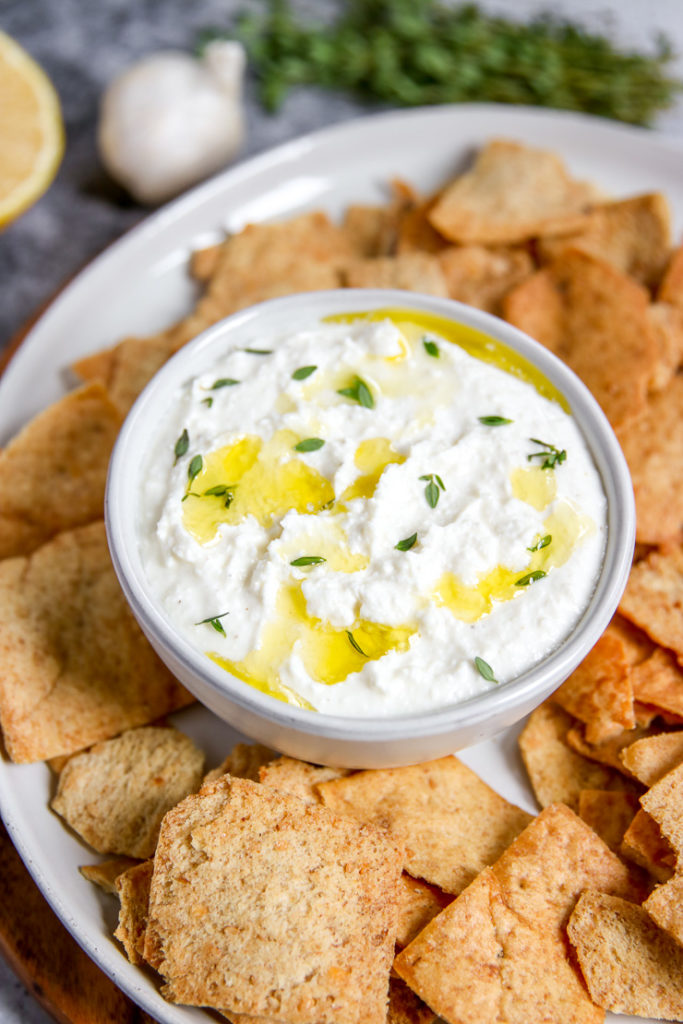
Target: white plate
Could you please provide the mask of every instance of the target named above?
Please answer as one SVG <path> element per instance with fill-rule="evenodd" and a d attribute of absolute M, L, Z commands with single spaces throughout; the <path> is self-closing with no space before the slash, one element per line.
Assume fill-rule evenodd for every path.
<path fill-rule="evenodd" d="M 570 114 L 485 105 L 472 105 L 397 112 L 370 117 L 310 135 L 232 168 L 158 212 L 103 253 L 67 287 L 32 329 L 0 380 L 0 445 L 36 412 L 61 395 L 68 384 L 68 365 L 79 357 L 115 342 L 127 333 L 146 334 L 171 323 L 190 307 L 195 290 L 186 272 L 188 252 L 252 221 L 288 216 L 319 206 L 337 216 L 349 202 L 384 202 L 389 181 L 397 175 L 426 190 L 436 186 L 463 165 L 473 149 L 491 137 L 504 136 L 554 149 L 563 155 L 573 173 L 590 179 L 616 197 L 654 189 L 664 191 L 671 201 L 677 234 L 683 224 L 683 144 L 653 133 Z M 160 998 L 154 976 L 130 965 L 112 936 L 117 907 L 77 873 L 78 866 L 98 859 L 48 808 L 53 782 L 45 764 L 21 766 L 0 759 L 0 813 L 13 840 L 40 889 L 83 948 L 130 997 L 163 1024 L 186 1024 L 209 1019 L 202 1011 L 175 1007 Z M 537 810 L 518 758 L 515 729 L 464 752 L 461 758 L 504 796 L 533 811 Z M 203 708 L 195 707 L 175 716 L 177 724 L 206 750 L 209 766 L 218 763 L 240 737 Z M 607 1014 L 611 1021 L 631 1019 Z"/>

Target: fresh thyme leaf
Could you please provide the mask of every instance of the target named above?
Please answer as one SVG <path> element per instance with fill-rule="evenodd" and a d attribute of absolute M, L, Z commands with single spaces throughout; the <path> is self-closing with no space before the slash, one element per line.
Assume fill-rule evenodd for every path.
<path fill-rule="evenodd" d="M 203 496 L 222 496 L 226 494 L 228 490 L 228 485 L 216 485 L 208 489 L 203 492 Z"/>
<path fill-rule="evenodd" d="M 528 585 L 547 576 L 546 572 L 542 570 L 535 570 L 525 575 L 516 581 L 514 585 L 519 587 Z"/>
<path fill-rule="evenodd" d="M 300 556 L 289 563 L 295 567 L 302 567 L 324 563 L 327 560 L 321 556 Z"/>
<path fill-rule="evenodd" d="M 504 417 L 496 415 L 492 415 L 488 416 L 482 416 L 478 417 L 480 423 L 486 426 L 500 426 L 510 424 L 515 421 Z"/>
<path fill-rule="evenodd" d="M 237 24 L 237 34 L 246 47 L 259 86 L 261 102 L 270 112 L 278 108 L 294 86 L 313 85 L 396 106 L 482 101 L 579 110 L 636 124 L 648 124 L 658 111 L 672 105 L 683 86 L 670 69 L 675 53 L 665 37 L 657 37 L 649 53 L 620 49 L 607 37 L 551 14 L 525 21 L 510 7 L 510 18 L 482 10 L 474 3 L 447 3 L 442 0 L 350 0 L 338 6 L 338 18 L 318 24 L 297 4 L 295 14 L 291 0 L 272 0 L 260 13 L 244 12 Z M 201 39 L 235 36 L 234 25 L 225 31 L 203 32 Z"/>
<path fill-rule="evenodd" d="M 229 378 L 220 378 L 215 381 L 211 386 L 211 390 L 216 390 L 225 387 L 237 385 L 241 382 L 235 379 Z"/>
<path fill-rule="evenodd" d="M 226 612 L 219 615 L 207 618 L 199 621 L 194 625 L 208 624 L 217 632 L 224 636 L 226 636 L 225 630 L 220 620 L 221 619 L 230 613 Z"/>
<path fill-rule="evenodd" d="M 539 540 L 534 546 L 526 548 L 528 551 L 533 552 L 539 551 L 548 546 L 549 546 L 552 541 L 552 535 L 548 534 L 539 539 Z"/>
<path fill-rule="evenodd" d="M 189 491 L 185 493 L 185 495 L 181 498 L 181 502 L 184 502 L 187 498 L 191 496 L 199 498 L 203 496 L 197 492 Z"/>
<path fill-rule="evenodd" d="M 202 403 L 207 405 L 208 408 L 211 408 L 213 404 L 213 398 L 209 396 L 209 397 L 202 399 Z"/>
<path fill-rule="evenodd" d="M 396 549 L 400 551 L 407 551 L 411 549 L 415 544 L 417 540 L 417 531 L 410 536 L 398 542 L 395 546 Z"/>
<path fill-rule="evenodd" d="M 435 358 L 439 358 L 440 354 L 438 346 L 433 340 L 427 339 L 426 337 L 422 339 L 423 341 L 423 345 L 428 355 Z"/>
<path fill-rule="evenodd" d="M 369 657 L 362 649 L 358 643 L 355 639 L 351 631 L 347 630 L 346 633 L 348 639 L 353 648 L 364 657 Z"/>
<path fill-rule="evenodd" d="M 255 355 L 264 356 L 272 354 L 272 350 L 252 348 L 247 347 L 243 349 L 244 352 Z"/>
<path fill-rule="evenodd" d="M 294 446 L 294 450 L 304 453 L 316 451 L 320 449 L 324 446 L 325 442 L 323 439 L 317 438 L 309 438 L 301 441 Z"/>
<path fill-rule="evenodd" d="M 531 461 L 535 458 L 543 459 L 541 466 L 542 469 L 554 469 L 556 465 L 562 464 L 567 458 L 567 453 L 565 449 L 561 450 L 549 443 L 535 438 L 528 439 L 533 443 L 541 446 L 544 450 L 532 453 L 527 456 L 527 461 Z"/>
<path fill-rule="evenodd" d="M 200 473 L 203 467 L 203 459 L 201 455 L 195 455 L 192 459 L 188 467 L 188 477 L 191 484 L 194 479 Z"/>
<path fill-rule="evenodd" d="M 368 409 L 374 408 L 374 399 L 371 391 L 367 384 L 359 377 L 355 377 L 353 384 L 345 388 L 337 390 L 337 393 L 358 403 L 362 406 Z"/>
<path fill-rule="evenodd" d="M 440 494 L 440 490 L 446 491 L 445 485 L 439 474 L 427 474 L 419 477 L 419 479 L 427 482 L 424 493 L 428 504 L 431 508 L 435 508 L 438 502 Z"/>
<path fill-rule="evenodd" d="M 306 379 L 316 371 L 317 367 L 316 365 L 311 365 L 307 366 L 301 367 L 293 372 L 292 377 L 293 379 L 298 381 Z"/>
<path fill-rule="evenodd" d="M 474 660 L 475 666 L 482 677 L 488 681 L 497 683 L 493 670 L 489 664 L 483 659 L 477 656 Z"/>
<path fill-rule="evenodd" d="M 174 465 L 177 463 L 178 459 L 187 453 L 189 446 L 189 435 L 187 429 L 185 428 L 175 443 L 174 452 L 175 456 Z"/>

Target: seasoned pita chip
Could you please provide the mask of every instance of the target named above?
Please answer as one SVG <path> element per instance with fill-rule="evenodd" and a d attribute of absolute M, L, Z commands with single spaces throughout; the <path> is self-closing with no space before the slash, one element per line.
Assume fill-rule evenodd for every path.
<path fill-rule="evenodd" d="M 396 250 L 399 254 L 411 252 L 439 253 L 450 245 L 447 240 L 435 230 L 429 220 L 429 215 L 438 199 L 437 195 L 415 205 L 406 207 L 402 212 L 399 218 Z"/>
<path fill-rule="evenodd" d="M 683 864 L 683 764 L 680 764 L 662 777 L 641 797 L 641 806 L 658 824 L 664 837 L 668 840 Z"/>
<path fill-rule="evenodd" d="M 113 895 L 117 895 L 116 881 L 119 876 L 137 864 L 137 860 L 124 856 L 109 859 L 98 864 L 83 865 L 78 868 L 84 878 L 96 885 L 104 891 Z"/>
<path fill-rule="evenodd" d="M 657 927 L 643 909 L 619 897 L 598 892 L 585 892 L 580 898 L 569 922 L 567 931 L 591 996 L 598 1005 L 613 1012 L 669 1020 L 683 1020 L 683 951 L 671 937 Z"/>
<path fill-rule="evenodd" d="M 169 812 L 163 822 L 154 865 L 145 952 L 160 952 L 159 971 L 168 979 L 163 993 L 173 1001 L 282 1020 L 297 1024 L 356 1024 L 361 1018 L 369 1024 L 384 1024 L 389 976 L 396 932 L 397 911 L 396 892 L 403 854 L 382 831 L 334 816 L 326 809 L 250 781 L 224 776 Z"/>
<path fill-rule="evenodd" d="M 660 285 L 657 297 L 658 301 L 670 303 L 683 309 L 683 246 L 679 246 L 672 255 Z"/>
<path fill-rule="evenodd" d="M 683 874 L 678 874 L 666 883 L 655 888 L 643 905 L 643 907 L 659 927 L 670 934 L 683 947 Z"/>
<path fill-rule="evenodd" d="M 531 148 L 517 142 L 499 139 L 487 143 L 478 154 L 472 169 L 458 178 L 445 189 L 429 215 L 432 225 L 446 238 L 459 243 L 500 244 L 520 242 L 535 236 L 563 234 L 577 230 L 583 223 L 593 192 L 591 187 L 570 177 L 561 159 L 555 153 Z"/>
<path fill-rule="evenodd" d="M 612 768 L 595 763 L 569 748 L 564 739 L 574 720 L 559 707 L 547 701 L 532 712 L 519 738 L 520 751 L 534 792 L 541 808 L 560 801 L 578 812 L 580 791 L 587 789 L 611 789 L 623 786 L 624 780 Z"/>
<path fill-rule="evenodd" d="M 507 295 L 503 302 L 503 314 L 508 321 L 530 334 L 566 362 L 581 378 L 601 405 L 613 427 L 620 427 L 644 411 L 648 387 L 656 367 L 658 350 L 648 318 L 649 295 L 643 287 L 608 264 L 578 250 L 569 249 L 550 266 L 538 272 Z"/>
<path fill-rule="evenodd" d="M 317 788 L 326 806 L 336 813 L 385 828 L 406 847 L 406 871 L 438 886 L 445 892 L 458 893 L 488 864 L 492 863 L 532 818 L 529 814 L 504 800 L 455 757 L 448 756 L 431 762 L 400 768 L 359 772 L 346 778 L 324 783 Z"/>
<path fill-rule="evenodd" d="M 117 878 L 116 889 L 120 899 L 119 921 L 114 935 L 123 945 L 127 956 L 131 963 L 138 964 L 145 962 L 144 949 L 149 910 L 149 898 L 154 864 L 152 860 L 148 860 L 126 871 Z"/>
<path fill-rule="evenodd" d="M 630 773 L 646 786 L 651 786 L 671 770 L 683 762 L 683 731 L 663 733 L 641 739 L 623 749 L 620 754 L 621 760 Z"/>
<path fill-rule="evenodd" d="M 193 701 L 189 694 L 168 671 L 148 643 L 128 607 L 111 564 L 103 522 L 62 533 L 27 558 L 13 558 L 0 562 L 0 720 L 9 757 L 22 763 L 77 751 L 134 726 L 141 725 Z"/>
<path fill-rule="evenodd" d="M 653 726 L 637 726 L 632 729 L 623 731 L 607 740 L 597 743 L 589 743 L 586 739 L 584 726 L 576 725 L 569 729 L 566 735 L 566 741 L 571 748 L 583 756 L 600 764 L 614 768 L 630 780 L 631 777 L 620 757 L 621 750 L 643 737 L 655 734 L 661 730 Z M 626 780 L 622 779 L 620 788 L 629 789 Z"/>
<path fill-rule="evenodd" d="M 57 533 L 101 518 L 109 457 L 121 422 L 121 416 L 100 384 L 91 384 L 71 392 L 36 416 L 0 453 L 0 559 L 20 555 L 28 555 Z"/>
<path fill-rule="evenodd" d="M 386 1020 L 386 1024 L 431 1024 L 435 1019 L 436 1015 L 402 980 L 396 977 L 391 977 L 389 987 L 389 1000 Z"/>
<path fill-rule="evenodd" d="M 649 288 L 658 283 L 668 260 L 670 251 L 671 217 L 668 201 L 662 193 L 649 193 L 607 203 L 598 204 L 589 213 L 581 230 L 563 238 L 548 238 L 541 241 L 538 248 L 541 262 L 553 261 L 568 244 L 605 261 Z"/>
<path fill-rule="evenodd" d="M 116 738 L 97 744 L 87 751 L 71 758 L 60 775 L 57 793 L 51 805 L 84 840 L 100 853 L 118 853 L 145 860 L 153 855 L 162 819 L 166 812 L 199 787 L 202 779 L 204 756 L 189 737 L 175 729 L 149 726 L 126 731 Z"/>
<path fill-rule="evenodd" d="M 447 285 L 449 297 L 492 313 L 499 314 L 503 297 L 533 273 L 534 267 L 531 257 L 525 249 L 491 249 L 480 246 L 470 245 L 459 247 L 449 247 L 439 254 L 439 262 Z"/>
<path fill-rule="evenodd" d="M 619 852 L 624 836 L 638 809 L 638 799 L 634 794 L 620 791 L 583 790 L 579 796 L 579 815 L 600 837 L 610 849 Z"/>
<path fill-rule="evenodd" d="M 609 632 L 619 637 L 624 647 L 624 653 L 628 664 L 632 667 L 641 663 L 653 653 L 655 646 L 646 633 L 639 629 L 626 619 L 617 613 L 613 617 L 608 627 Z"/>
<path fill-rule="evenodd" d="M 392 288 L 429 294 L 444 297 L 448 297 L 448 289 L 438 259 L 434 255 L 418 252 L 409 252 L 398 256 L 354 261 L 349 263 L 344 270 L 345 285 L 351 288 Z"/>
<path fill-rule="evenodd" d="M 666 881 L 671 877 L 676 861 L 676 856 L 670 845 L 662 835 L 659 826 L 642 808 L 636 814 L 624 837 L 621 848 L 622 855 L 645 869 L 655 878 L 660 881 Z"/>
<path fill-rule="evenodd" d="M 293 758 L 281 756 L 260 768 L 259 779 L 262 784 L 293 794 L 310 803 L 321 803 L 322 801 L 317 789 L 318 784 L 349 775 L 350 770 L 310 764 Z"/>
<path fill-rule="evenodd" d="M 405 196 L 397 195 L 387 206 L 351 205 L 346 210 L 343 221 L 343 228 L 350 242 L 354 256 L 362 258 L 372 258 L 393 255 L 396 250 L 399 224 L 405 210 L 413 208 L 413 201 Z"/>
<path fill-rule="evenodd" d="M 344 230 L 334 225 L 323 212 L 310 212 L 286 221 L 272 224 L 250 224 L 222 244 L 218 260 L 204 296 L 199 303 L 194 317 L 207 326 L 237 310 L 266 299 L 298 292 L 338 287 L 339 281 L 337 267 L 353 258 L 352 246 Z"/>
<path fill-rule="evenodd" d="M 633 695 L 625 646 L 619 637 L 608 630 L 602 636 L 583 661 L 553 695 L 553 700 L 575 717 L 585 723 L 585 736 L 588 743 L 599 743 L 635 726 Z"/>
<path fill-rule="evenodd" d="M 219 242 L 194 251 L 191 255 L 190 260 L 190 273 L 197 281 L 204 282 L 208 281 L 216 270 L 220 258 L 221 248 L 223 243 Z"/>
<path fill-rule="evenodd" d="M 106 352 L 87 357 L 73 364 L 72 369 L 80 378 L 89 381 L 98 381 L 105 385 L 110 397 L 123 416 L 127 413 L 135 400 L 154 375 L 168 359 L 175 349 L 168 331 L 157 335 L 141 338 L 133 337 L 127 338 Z"/>
<path fill-rule="evenodd" d="M 413 878 L 404 872 L 401 877 L 399 887 L 399 914 L 396 947 L 402 948 L 408 945 L 426 925 L 452 901 L 452 897 L 434 886 Z"/>
<path fill-rule="evenodd" d="M 658 648 L 650 657 L 632 670 L 633 693 L 641 702 L 678 715 L 683 715 L 683 670 L 673 656 L 662 648 Z"/>
<path fill-rule="evenodd" d="M 683 418 L 680 414 L 683 404 L 683 375 L 677 375 L 666 389 L 649 397 L 646 407 L 641 415 L 618 431 L 619 440 L 627 460 L 633 481 L 637 513 L 636 532 L 638 540 L 644 543 L 657 544 L 679 537 L 683 529 Z"/>
<path fill-rule="evenodd" d="M 259 781 L 259 775 L 262 767 L 278 756 L 274 750 L 257 743 L 252 744 L 238 743 L 220 765 L 206 774 L 204 784 L 214 781 L 227 773 L 238 778 L 244 778 L 254 781 Z"/>
<path fill-rule="evenodd" d="M 620 612 L 641 628 L 656 642 L 676 652 L 679 660 L 683 659 L 683 546 L 672 546 L 664 550 L 654 552 L 633 567 L 620 606 Z"/>
<path fill-rule="evenodd" d="M 566 956 L 564 927 L 580 892 L 590 886 L 628 897 L 634 894 L 626 867 L 578 817 L 560 804 L 548 807 L 528 826 L 490 869 L 485 869 L 455 901 L 439 914 L 395 960 L 394 969 L 441 1017 L 458 1024 L 481 1024 L 503 1020 L 510 1024 L 540 1024 L 549 1020 L 591 1024 L 602 1020 Z"/>
<path fill-rule="evenodd" d="M 650 391 L 658 391 L 664 389 L 669 383 L 683 363 L 683 308 L 666 303 L 653 303 L 647 310 L 657 349 L 657 357 L 653 376 L 649 383 Z"/>

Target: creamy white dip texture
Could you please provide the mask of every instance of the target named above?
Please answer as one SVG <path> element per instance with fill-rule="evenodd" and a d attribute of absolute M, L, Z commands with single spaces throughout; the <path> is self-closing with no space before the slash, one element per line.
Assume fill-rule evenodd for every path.
<path fill-rule="evenodd" d="M 274 696 L 327 713 L 354 716 L 390 716 L 443 707 L 512 679 L 545 657 L 567 636 L 589 601 L 600 568 L 605 540 L 605 499 L 599 477 L 575 423 L 541 378 L 525 379 L 516 356 L 495 342 L 488 345 L 488 362 L 467 353 L 483 336 L 456 325 L 440 334 L 437 321 L 410 311 L 388 311 L 372 317 L 313 324 L 310 330 L 253 340 L 253 349 L 228 349 L 214 366 L 181 388 L 167 410 L 143 472 L 141 544 L 146 573 L 170 620 L 198 648 L 233 675 Z"/>

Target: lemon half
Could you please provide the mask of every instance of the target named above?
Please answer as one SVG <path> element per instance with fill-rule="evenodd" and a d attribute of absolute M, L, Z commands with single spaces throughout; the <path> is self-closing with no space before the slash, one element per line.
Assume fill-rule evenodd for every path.
<path fill-rule="evenodd" d="M 30 206 L 49 186 L 58 168 L 64 149 L 64 131 L 58 97 L 50 81 L 40 67 L 12 38 L 0 31 L 0 226 L 8 223 Z"/>

